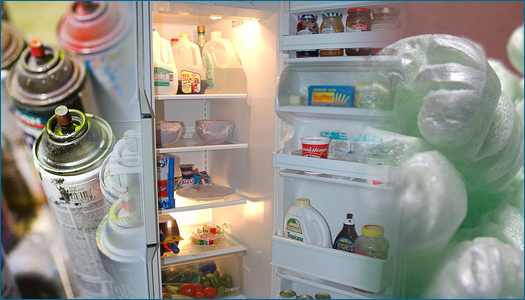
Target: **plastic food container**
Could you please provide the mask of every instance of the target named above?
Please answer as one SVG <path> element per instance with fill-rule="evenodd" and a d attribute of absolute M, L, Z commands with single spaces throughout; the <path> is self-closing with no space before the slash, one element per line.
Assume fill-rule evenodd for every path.
<path fill-rule="evenodd" d="M 193 244 L 198 245 L 211 245 L 218 244 L 222 238 L 224 230 L 227 227 L 225 223 L 222 227 L 217 225 L 206 224 L 198 227 L 190 234 L 190 239 Z"/>
<path fill-rule="evenodd" d="M 319 158 L 327 158 L 328 150 L 328 146 L 330 139 L 326 137 L 317 137 L 301 137 L 302 149 L 302 156 L 312 157 Z"/>
<path fill-rule="evenodd" d="M 232 138 L 233 132 L 233 120 L 196 120 L 195 126 L 195 130 L 202 141 L 207 144 L 220 144 Z"/>
<path fill-rule="evenodd" d="M 179 121 L 156 121 L 156 143 L 157 147 L 166 147 L 171 145 L 175 143 L 181 139 L 183 134 L 182 131 L 183 127 L 183 123 Z"/>

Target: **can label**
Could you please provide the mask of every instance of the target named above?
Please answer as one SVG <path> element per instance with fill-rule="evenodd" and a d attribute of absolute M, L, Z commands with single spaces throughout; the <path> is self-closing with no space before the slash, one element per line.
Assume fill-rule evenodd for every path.
<path fill-rule="evenodd" d="M 84 174 L 73 176 L 58 176 L 41 170 L 42 186 L 50 205 L 53 209 L 57 222 L 62 226 L 80 229 L 96 229 L 103 218 L 109 211 L 105 203 L 104 196 L 101 191 L 99 177 L 99 168 Z"/>
<path fill-rule="evenodd" d="M 15 108 L 14 112 L 17 124 L 26 136 L 26 140 L 31 147 L 41 132 L 46 126 L 47 122 L 54 114 L 55 106 L 51 107 L 48 109 L 37 109 L 39 108 L 32 109 L 19 106 L 15 100 Z M 69 99 L 57 104 L 57 106 L 63 104 L 73 109 L 84 110 L 80 93 L 75 95 Z M 82 96 L 91 97 L 90 92 Z M 89 102 L 89 99 L 85 100 Z"/>
<path fill-rule="evenodd" d="M 110 298 L 113 294 L 109 277 L 105 270 L 97 253 L 96 238 L 96 231 L 99 224 L 109 210 L 105 204 L 105 200 L 100 188 L 99 167 L 84 174 L 72 176 L 60 176 L 49 173 L 39 168 L 43 188 L 49 204 L 52 209 L 62 237 L 63 237 L 73 270 L 78 277 L 79 289 L 82 298 Z"/>

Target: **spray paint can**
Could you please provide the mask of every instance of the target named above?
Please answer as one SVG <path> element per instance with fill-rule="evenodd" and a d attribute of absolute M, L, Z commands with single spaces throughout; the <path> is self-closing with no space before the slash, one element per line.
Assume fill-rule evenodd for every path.
<path fill-rule="evenodd" d="M 12 68 L 22 53 L 25 47 L 25 43 L 22 32 L 7 22 L 1 20 L 1 121 L 2 137 L 6 137 L 11 145 L 14 146 L 24 143 L 23 134 L 19 128 L 17 127 L 13 113 L 13 101 L 7 90 L 7 78 Z"/>
<path fill-rule="evenodd" d="M 102 118 L 75 110 L 62 105 L 56 108 L 55 113 L 48 121 L 45 128 L 36 140 L 33 149 L 33 157 L 40 176 L 44 191 L 66 245 L 73 271 L 76 273 L 82 298 L 107 298 L 113 296 L 108 276 L 104 269 L 97 252 L 96 243 L 96 229 L 108 211 L 100 188 L 99 177 L 100 168 L 103 161 L 111 151 L 114 145 L 114 136 L 110 125 Z"/>
<path fill-rule="evenodd" d="M 142 226 L 141 214 L 135 197 L 141 191 L 137 188 L 121 195 L 117 201 L 112 205 L 110 212 L 102 221 L 98 227 L 96 239 L 98 251 L 103 264 L 112 281 L 112 285 L 116 298 L 125 299 L 139 299 L 148 297 L 148 291 L 146 274 L 147 274 L 145 261 L 146 245 L 144 244 L 145 232 Z"/>
<path fill-rule="evenodd" d="M 92 97 L 92 87 L 83 61 L 81 57 L 64 53 L 56 47 L 44 44 L 38 40 L 34 39 L 29 42 L 29 46 L 23 52 L 15 67 L 10 73 L 7 79 L 7 89 L 13 99 L 16 108 L 15 112 L 18 125 L 25 134 L 28 144 L 32 145 L 35 140 L 46 126 L 46 122 L 53 116 L 54 109 L 60 105 L 65 105 L 72 108 L 92 113 L 96 112 Z"/>
<path fill-rule="evenodd" d="M 100 105 L 112 108 L 104 111 L 105 113 L 113 109 L 126 108 L 133 97 L 135 90 L 127 88 L 133 80 L 133 76 L 136 72 L 136 52 L 131 33 L 131 13 L 123 2 L 113 1 L 74 1 L 68 8 L 57 26 L 57 40 L 59 45 L 68 51 L 80 54 L 84 59 L 92 79 L 97 101 L 101 101 Z"/>
<path fill-rule="evenodd" d="M 136 168 L 140 167 L 140 160 L 138 154 L 138 133 L 134 130 L 129 130 L 124 133 L 122 138 L 116 143 L 111 153 L 104 161 L 101 168 L 100 177 L 100 187 L 106 201 L 107 208 L 111 208 L 121 195 L 129 191 L 133 187 L 140 185 L 138 173 L 141 171 Z"/>

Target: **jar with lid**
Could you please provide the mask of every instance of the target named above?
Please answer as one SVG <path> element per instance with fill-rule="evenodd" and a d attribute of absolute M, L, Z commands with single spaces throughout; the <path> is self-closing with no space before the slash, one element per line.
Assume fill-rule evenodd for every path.
<path fill-rule="evenodd" d="M 344 32 L 344 26 L 342 20 L 342 13 L 333 12 L 331 13 L 326 13 L 322 14 L 323 20 L 321 27 L 321 34 L 325 34 L 334 33 Z M 321 57 L 322 56 L 343 56 L 343 49 L 321 49 L 319 53 Z"/>
<path fill-rule="evenodd" d="M 354 252 L 358 254 L 364 255 L 381 259 L 387 259 L 388 253 L 389 243 L 387 239 L 383 237 L 384 231 L 383 226 L 375 224 L 366 224 L 362 226 L 362 234 L 355 241 L 355 245 Z"/>
<path fill-rule="evenodd" d="M 296 35 L 300 35 L 319 34 L 319 27 L 317 23 L 317 15 L 313 14 L 304 14 L 298 16 L 298 21 L 296 29 Z M 296 51 L 296 57 L 300 58 L 303 57 L 318 57 L 319 53 L 318 49 L 304 49 Z"/>
<path fill-rule="evenodd" d="M 348 14 L 346 21 L 346 32 L 363 31 L 370 31 L 371 15 L 371 9 L 365 8 L 357 7 L 359 8 L 352 8 L 347 10 Z M 370 48 L 346 48 L 345 51 L 346 55 L 350 56 L 369 55 L 370 53 Z"/>
<path fill-rule="evenodd" d="M 370 26 L 371 31 L 383 31 L 396 30 L 400 28 L 399 12 L 399 8 L 395 7 L 384 7 L 378 8 L 373 9 L 373 19 Z M 375 54 L 381 50 L 381 48 L 371 48 L 371 54 Z"/>

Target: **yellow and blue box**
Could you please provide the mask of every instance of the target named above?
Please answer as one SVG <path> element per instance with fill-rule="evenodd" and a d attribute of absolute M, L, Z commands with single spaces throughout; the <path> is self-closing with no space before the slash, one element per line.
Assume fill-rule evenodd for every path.
<path fill-rule="evenodd" d="M 354 103 L 354 86 L 308 86 L 308 105 L 317 106 L 329 106 L 348 107 L 352 107 Z"/>

